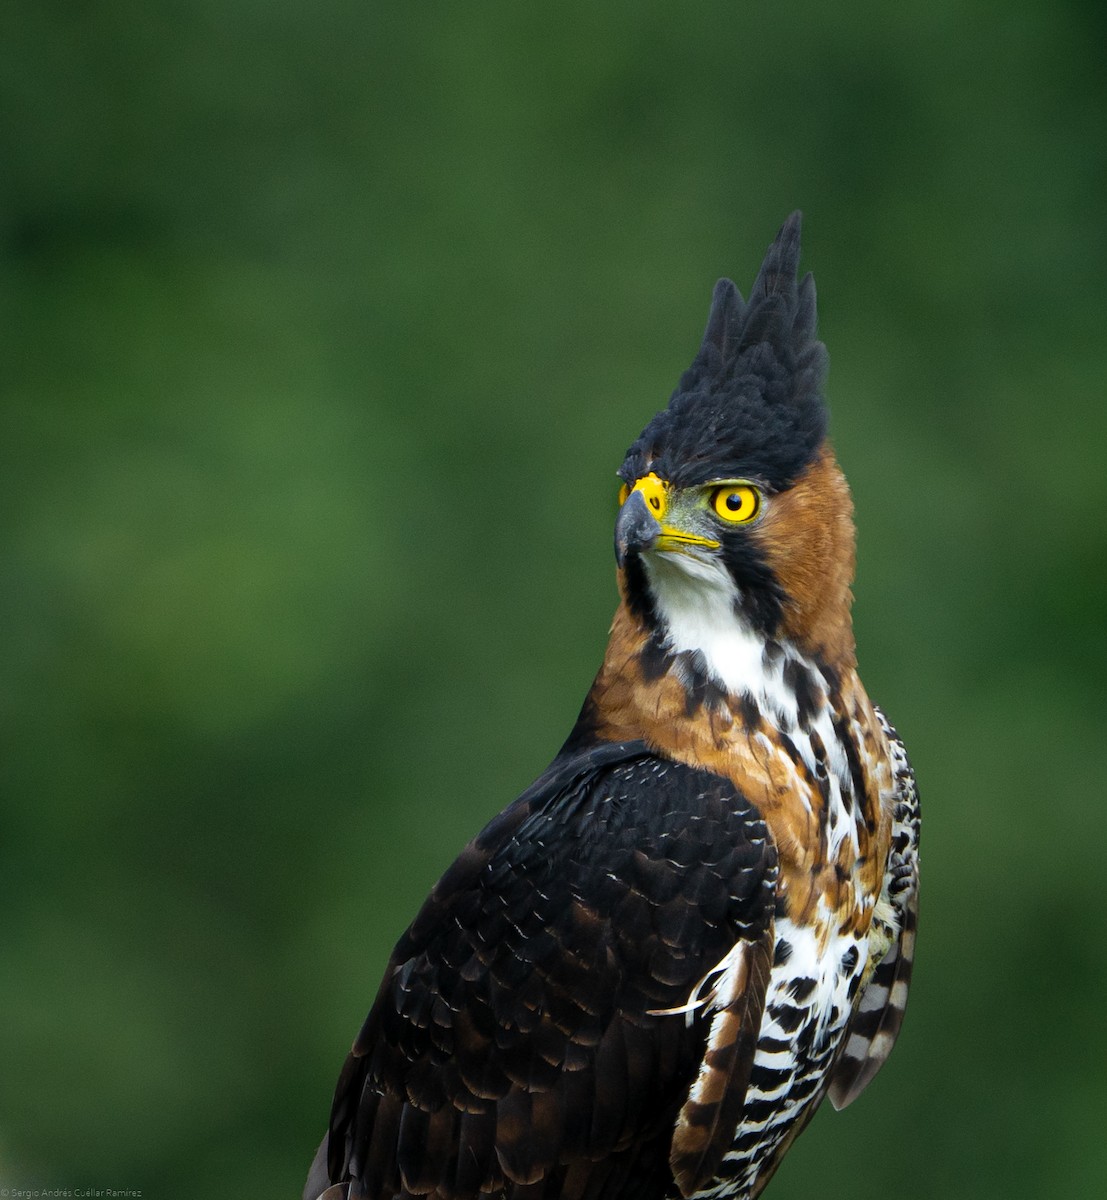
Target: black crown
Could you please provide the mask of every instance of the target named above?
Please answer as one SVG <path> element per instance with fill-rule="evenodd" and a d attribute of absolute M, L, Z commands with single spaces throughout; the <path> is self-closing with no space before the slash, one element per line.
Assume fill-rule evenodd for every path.
<path fill-rule="evenodd" d="M 814 458 L 826 436 L 827 412 L 822 392 L 827 366 L 827 351 L 816 335 L 816 291 L 810 272 L 797 284 L 801 234 L 801 213 L 791 214 L 767 252 L 747 302 L 730 279 L 716 283 L 702 344 L 690 367 L 684 372 L 666 410 L 657 414 L 631 447 L 618 474 L 629 483 L 652 471 L 680 487 L 720 478 L 752 478 L 775 492 L 787 488 Z"/>

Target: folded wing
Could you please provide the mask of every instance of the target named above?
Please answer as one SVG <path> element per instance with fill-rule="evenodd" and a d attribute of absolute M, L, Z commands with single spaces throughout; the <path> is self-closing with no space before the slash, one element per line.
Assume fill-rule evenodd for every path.
<path fill-rule="evenodd" d="M 471 843 L 438 884 L 390 960 L 380 991 L 338 1082 L 325 1154 L 327 1182 L 347 1183 L 349 1199 L 430 1196 L 456 1200 L 496 1191 L 513 1200 L 662 1197 L 675 1175 L 685 1195 L 709 1178 L 734 1135 L 750 1070 L 771 950 L 776 878 L 776 852 L 758 812 L 727 780 L 655 757 L 640 743 L 604 744 L 561 760 Z"/>

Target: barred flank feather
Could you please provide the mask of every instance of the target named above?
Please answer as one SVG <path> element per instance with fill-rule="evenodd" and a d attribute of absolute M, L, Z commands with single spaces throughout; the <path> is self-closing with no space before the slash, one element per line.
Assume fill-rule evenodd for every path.
<path fill-rule="evenodd" d="M 891 747 L 897 795 L 893 823 L 892 850 L 886 875 L 886 899 L 899 918 L 899 934 L 876 967 L 848 1028 L 843 1050 L 833 1074 L 828 1096 L 833 1106 L 840 1111 L 858 1097 L 888 1058 L 898 1036 L 904 1018 L 913 966 L 917 925 L 919 876 L 918 853 L 920 814 L 918 794 L 913 773 L 901 739 L 879 708 L 874 709 Z"/>
<path fill-rule="evenodd" d="M 773 955 L 774 935 L 771 923 L 756 943 L 741 945 L 742 953 L 718 985 L 719 997 L 707 1007 L 719 1007 L 711 1021 L 707 1045 L 700 1070 L 677 1120 L 669 1163 L 682 1196 L 689 1197 L 702 1188 L 716 1175 L 723 1156 L 732 1143 L 740 1120 L 760 1029 Z"/>

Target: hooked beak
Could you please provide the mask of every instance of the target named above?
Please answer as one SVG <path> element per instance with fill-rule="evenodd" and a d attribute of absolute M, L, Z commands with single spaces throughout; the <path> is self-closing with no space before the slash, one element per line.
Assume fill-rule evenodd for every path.
<path fill-rule="evenodd" d="M 641 490 L 633 490 L 621 508 L 615 525 L 615 551 L 617 564 L 621 569 L 628 555 L 653 547 L 661 533 L 662 527 L 649 510 Z"/>

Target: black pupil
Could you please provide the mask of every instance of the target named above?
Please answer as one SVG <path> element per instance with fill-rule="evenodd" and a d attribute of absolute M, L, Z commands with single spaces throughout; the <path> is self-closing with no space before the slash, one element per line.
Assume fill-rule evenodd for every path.
<path fill-rule="evenodd" d="M 744 498 L 741 493 L 733 492 L 727 495 L 725 502 L 727 508 L 733 512 L 740 510 L 744 502 Z"/>
<path fill-rule="evenodd" d="M 650 503 L 655 510 L 659 508 L 659 500 L 656 496 L 651 498 Z"/>

